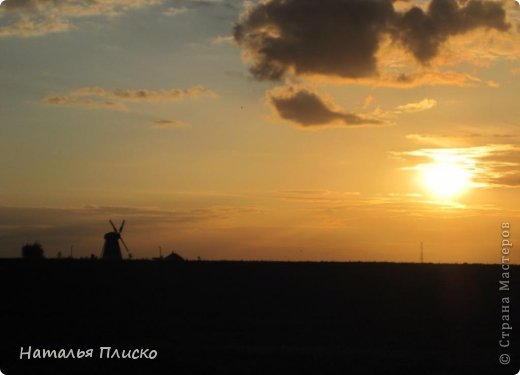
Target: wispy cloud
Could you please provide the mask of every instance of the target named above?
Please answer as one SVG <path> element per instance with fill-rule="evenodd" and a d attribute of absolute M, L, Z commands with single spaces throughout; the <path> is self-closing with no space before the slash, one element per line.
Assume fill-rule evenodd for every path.
<path fill-rule="evenodd" d="M 68 20 L 63 18 L 57 17 L 50 15 L 38 17 L 32 17 L 28 15 L 22 14 L 13 21 L 7 26 L 0 26 L 0 37 L 22 36 L 25 37 L 35 37 L 47 34 L 62 32 L 70 29 L 72 26 Z"/>
<path fill-rule="evenodd" d="M 81 0 L 72 1 L 58 0 L 53 1 L 39 0 L 5 0 L 0 9 L 0 37 L 33 37 L 70 30 L 74 27 L 74 19 L 96 16 L 111 17 L 118 16 L 127 12 L 149 6 L 162 4 L 164 0 L 105 0 L 101 1 Z"/>
<path fill-rule="evenodd" d="M 394 112 L 397 114 L 404 113 L 411 113 L 424 111 L 430 109 L 431 109 L 437 105 L 437 101 L 434 99 L 427 99 L 427 98 L 418 102 L 410 103 L 402 105 L 400 105 L 396 108 Z"/>
<path fill-rule="evenodd" d="M 66 105 L 79 106 L 87 108 L 122 110 L 128 109 L 125 102 L 146 102 L 169 101 L 178 101 L 186 98 L 191 99 L 195 99 L 201 97 L 214 97 L 217 95 L 212 91 L 207 89 L 201 85 L 198 85 L 188 89 L 148 90 L 150 89 L 107 89 L 100 87 L 86 87 L 75 90 L 63 95 L 48 94 L 43 98 L 43 102 L 49 105 Z"/>
<path fill-rule="evenodd" d="M 64 105 L 70 105 L 93 109 L 108 109 L 113 110 L 124 111 L 128 108 L 122 103 L 108 100 L 95 100 L 91 99 L 72 96 L 65 96 L 56 95 L 52 96 L 46 96 L 43 100 L 46 104 L 59 106 Z"/>
<path fill-rule="evenodd" d="M 176 128 L 186 127 L 188 125 L 183 122 L 176 120 L 164 119 L 160 119 L 162 120 L 157 120 L 152 123 L 150 127 L 155 129 L 159 129 Z"/>
<path fill-rule="evenodd" d="M 463 147 L 455 148 L 425 148 L 409 151 L 394 153 L 394 155 L 400 157 L 410 165 L 403 168 L 405 169 L 421 171 L 433 164 L 438 163 L 445 163 L 451 165 L 458 165 L 464 170 L 468 171 L 471 176 L 471 186 L 478 188 L 509 187 L 515 187 L 520 186 L 520 147 L 513 144 L 489 144 L 482 146 Z"/>
<path fill-rule="evenodd" d="M 291 190 L 277 190 L 268 196 L 287 201 L 292 201 L 312 203 L 341 203 L 350 200 L 354 197 L 358 197 L 360 194 L 359 192 L 347 191 L 314 190 L 306 189 L 295 189 Z"/>
<path fill-rule="evenodd" d="M 185 13 L 189 11 L 189 9 L 185 7 L 169 7 L 163 11 L 163 15 L 172 17 L 175 16 Z"/>
<path fill-rule="evenodd" d="M 220 45 L 225 44 L 230 44 L 234 43 L 234 40 L 232 36 L 216 36 L 211 40 L 212 44 Z"/>
<path fill-rule="evenodd" d="M 515 134 L 506 132 L 497 132 L 492 129 L 470 128 L 463 130 L 454 130 L 449 134 L 444 133 L 438 134 L 410 134 L 406 135 L 406 139 L 430 146 L 435 146 L 447 148 L 451 148 L 475 146 L 477 142 L 480 144 L 502 142 L 506 141 L 511 143 L 517 137 Z"/>

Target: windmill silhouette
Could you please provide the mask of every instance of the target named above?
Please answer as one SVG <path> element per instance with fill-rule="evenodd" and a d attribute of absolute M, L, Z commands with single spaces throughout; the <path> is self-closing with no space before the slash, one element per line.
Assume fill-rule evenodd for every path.
<path fill-rule="evenodd" d="M 110 219 L 109 221 L 113 229 L 113 231 L 105 234 L 104 237 L 105 241 L 102 252 L 102 259 L 107 260 L 121 260 L 122 258 L 121 250 L 119 244 L 120 240 L 124 247 L 128 254 L 128 258 L 133 258 L 131 254 L 121 235 L 123 229 L 125 224 L 125 220 L 123 220 L 119 230 L 116 227 Z"/>

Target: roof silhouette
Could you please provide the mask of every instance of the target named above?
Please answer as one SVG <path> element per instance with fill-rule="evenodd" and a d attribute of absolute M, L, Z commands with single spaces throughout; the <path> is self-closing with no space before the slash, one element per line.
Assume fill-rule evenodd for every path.
<path fill-rule="evenodd" d="M 164 258 L 165 260 L 170 261 L 185 261 L 185 259 L 181 256 L 173 251 L 172 250 L 171 254 L 170 254 Z"/>

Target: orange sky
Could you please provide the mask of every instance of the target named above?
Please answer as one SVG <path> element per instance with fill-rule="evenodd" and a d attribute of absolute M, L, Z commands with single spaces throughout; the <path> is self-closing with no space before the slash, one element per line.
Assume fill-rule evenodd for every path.
<path fill-rule="evenodd" d="M 86 1 L 6 1 L 0 7 L 0 48 L 3 52 L 0 80 L 0 257 L 18 256 L 25 241 L 41 241 L 49 258 L 74 246 L 76 256 L 99 255 L 109 220 L 127 220 L 124 237 L 136 258 L 147 258 L 172 249 L 188 258 L 223 259 L 418 261 L 423 241 L 426 262 L 500 262 L 500 224 L 511 222 L 512 240 L 518 242 L 520 230 L 520 173 L 519 108 L 517 94 L 520 90 L 520 8 L 513 2 L 440 0 L 401 2 L 386 0 L 269 1 L 263 2 L 168 0 L 112 0 L 99 4 Z M 512 261 L 519 264 L 520 256 L 513 250 Z"/>

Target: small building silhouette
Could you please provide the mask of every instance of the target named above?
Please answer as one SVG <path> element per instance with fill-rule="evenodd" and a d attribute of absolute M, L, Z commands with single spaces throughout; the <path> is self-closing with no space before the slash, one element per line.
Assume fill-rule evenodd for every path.
<path fill-rule="evenodd" d="M 182 262 L 186 260 L 181 256 L 173 251 L 172 250 L 171 254 L 170 254 L 164 258 L 164 260 L 169 261 Z"/>

